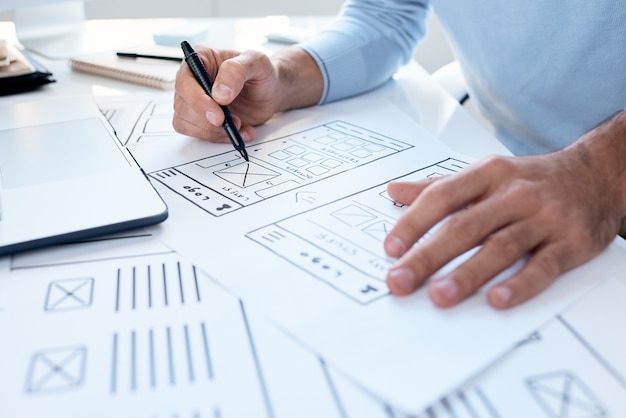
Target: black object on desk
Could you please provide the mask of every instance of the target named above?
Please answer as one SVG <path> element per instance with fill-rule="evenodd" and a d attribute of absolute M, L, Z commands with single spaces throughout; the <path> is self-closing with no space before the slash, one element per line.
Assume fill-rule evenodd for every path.
<path fill-rule="evenodd" d="M 4 67 L 0 67 L 0 96 L 20 93 L 30 91 L 55 81 L 52 77 L 53 75 L 46 68 L 33 58 L 30 54 L 25 51 L 15 49 L 18 56 L 9 66 Z M 23 68 L 28 68 L 29 64 L 33 69 L 26 72 L 22 71 Z"/>
<path fill-rule="evenodd" d="M 203 87 L 207 95 L 211 96 L 211 90 L 213 85 L 213 81 L 206 69 L 202 63 L 200 58 L 187 41 L 182 41 L 181 47 L 185 55 L 185 59 L 198 83 Z M 248 163 L 249 158 L 245 148 L 245 144 L 235 124 L 229 109 L 225 106 L 221 105 L 224 115 L 224 122 L 222 126 L 234 147 Z"/>
<path fill-rule="evenodd" d="M 167 61 L 182 62 L 183 59 L 179 57 L 166 56 L 160 55 L 143 54 L 137 53 L 121 52 L 117 52 L 116 55 L 122 58 L 137 59 L 141 58 L 146 59 L 163 60 Z"/>

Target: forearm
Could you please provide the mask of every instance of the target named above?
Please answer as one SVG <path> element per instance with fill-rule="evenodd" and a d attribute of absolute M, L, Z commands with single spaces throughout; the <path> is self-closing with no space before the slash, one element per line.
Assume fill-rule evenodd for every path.
<path fill-rule="evenodd" d="M 399 67 L 411 59 L 416 44 L 425 34 L 425 24 L 429 11 L 429 0 L 348 0 L 343 4 L 341 14 L 314 37 L 298 45 L 310 53 L 318 64 L 325 82 L 320 103 L 327 103 L 363 93 L 381 85 L 389 79 Z"/>
<path fill-rule="evenodd" d="M 306 107 L 317 104 L 320 100 L 323 91 L 324 83 L 321 72 L 316 62 L 307 52 L 300 48 L 296 47 L 291 47 L 279 51 L 272 56 L 271 60 L 276 69 L 278 76 L 280 93 L 279 95 L 280 99 L 277 104 L 276 112 L 281 112 L 289 109 Z"/>

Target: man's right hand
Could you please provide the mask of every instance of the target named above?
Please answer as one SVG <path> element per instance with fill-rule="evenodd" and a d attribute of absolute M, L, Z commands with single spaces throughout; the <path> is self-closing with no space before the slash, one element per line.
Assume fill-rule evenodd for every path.
<path fill-rule="evenodd" d="M 253 51 L 240 52 L 196 47 L 196 51 L 214 80 L 212 98 L 207 95 L 195 79 L 187 64 L 183 62 L 177 74 L 175 92 L 173 125 L 175 130 L 182 134 L 215 142 L 229 142 L 222 128 L 224 117 L 220 105 L 228 105 L 244 141 L 249 142 L 256 137 L 254 126 L 264 123 L 276 113 L 292 108 L 308 106 L 317 103 L 321 95 L 323 81 L 316 63 L 305 51 L 296 47 L 280 51 L 271 58 L 261 52 Z"/>

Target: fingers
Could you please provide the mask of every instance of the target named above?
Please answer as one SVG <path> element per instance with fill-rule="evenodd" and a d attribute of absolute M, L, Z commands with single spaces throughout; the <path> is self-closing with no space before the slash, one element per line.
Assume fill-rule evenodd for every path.
<path fill-rule="evenodd" d="M 191 105 L 183 98 L 180 95 L 176 94 L 174 99 L 175 107 L 174 117 L 172 123 L 175 130 L 180 133 L 192 137 L 205 139 L 212 142 L 221 143 L 229 142 L 229 139 L 221 125 L 217 123 L 214 116 L 209 115 L 209 110 L 206 115 L 202 115 L 197 112 L 198 105 Z M 240 118 L 233 114 L 233 119 L 245 142 L 249 142 L 255 138 L 256 132 L 254 128 L 250 126 L 242 126 Z M 207 106 L 212 106 L 213 102 Z M 219 108 L 218 112 L 223 112 Z"/>
<path fill-rule="evenodd" d="M 222 142 L 228 140 L 221 129 L 221 124 L 215 124 L 216 120 L 209 121 L 208 115 L 214 115 L 220 113 L 221 109 L 218 104 L 207 95 L 195 79 L 186 63 L 182 63 L 176 78 L 176 90 L 174 98 L 174 111 L 173 126 L 176 131 L 182 134 L 194 137 L 206 139 L 216 142 Z"/>
<path fill-rule="evenodd" d="M 589 193 L 585 193 L 570 176 L 570 160 L 562 160 L 562 168 L 558 167 L 559 160 L 555 156 L 538 158 L 491 158 L 467 168 L 462 172 L 429 182 L 411 183 L 396 183 L 388 187 L 389 193 L 395 200 L 410 206 L 392 229 L 384 242 L 386 254 L 398 258 L 397 264 L 388 271 L 387 283 L 391 292 L 398 295 L 404 295 L 412 292 L 423 284 L 435 273 L 441 272 L 428 286 L 429 297 L 436 306 L 444 308 L 454 306 L 474 294 L 517 262 L 523 259 L 523 266 L 508 278 L 487 289 L 487 302 L 496 309 L 510 308 L 526 301 L 546 289 L 560 274 L 589 260 L 610 242 L 611 234 L 599 234 L 596 219 L 596 212 L 589 211 Z M 430 236 L 415 245 L 428 231 Z"/>
<path fill-rule="evenodd" d="M 482 244 L 479 250 L 449 274 L 431 282 L 428 288 L 429 296 L 435 305 L 441 307 L 450 307 L 459 303 L 476 292 L 486 283 L 524 257 L 530 249 L 537 247 L 545 238 L 545 231 L 538 228 L 533 228 L 527 222 L 521 221 L 506 226 L 488 237 Z M 495 293 L 495 297 L 504 298 L 506 289 Z M 498 292 L 503 294 L 497 296 Z"/>
<path fill-rule="evenodd" d="M 216 102 L 223 105 L 228 105 L 240 94 L 246 83 L 262 83 L 273 76 L 273 68 L 268 57 L 264 54 L 257 51 L 249 50 L 226 60 L 222 63 L 217 74 L 213 88 L 213 97 Z"/>
<path fill-rule="evenodd" d="M 394 181 L 389 183 L 387 187 L 387 191 L 389 195 L 394 201 L 403 205 L 410 205 L 426 187 L 441 177 L 432 177 L 422 180 L 413 182 L 405 181 Z"/>
<path fill-rule="evenodd" d="M 569 268 L 564 265 L 562 260 L 567 259 L 567 251 L 557 244 L 553 244 L 541 249 L 532 255 L 523 267 L 514 275 L 500 283 L 490 288 L 487 293 L 487 299 L 489 304 L 495 308 L 500 309 L 507 309 L 520 304 L 532 298 L 540 293 L 556 280 L 558 276 Z"/>
<path fill-rule="evenodd" d="M 529 253 L 549 241 L 550 229 L 540 227 L 536 215 L 541 212 L 542 204 L 535 186 L 532 182 L 517 179 L 506 182 L 505 187 L 494 187 L 494 175 L 508 171 L 507 163 L 488 161 L 458 174 L 428 182 L 412 183 L 395 183 L 388 188 L 391 197 L 402 203 L 411 204 L 384 241 L 387 255 L 399 257 L 397 264 L 388 272 L 387 283 L 391 292 L 398 295 L 409 294 L 419 287 L 431 276 L 457 257 L 474 249 L 479 249 L 450 272 L 430 283 L 428 289 L 429 295 L 434 304 L 440 307 L 454 306 L 476 292 L 489 281 Z M 504 308 L 528 299 L 545 288 L 561 271 L 560 265 L 556 273 L 548 269 L 542 275 L 542 279 L 523 286 L 513 280 L 513 287 L 503 284 L 496 287 L 490 295 L 490 303 L 495 307 Z M 427 231 L 431 231 L 430 237 L 414 245 Z M 444 218 L 448 218 L 436 228 L 432 228 Z M 490 169 L 489 175 L 485 175 L 485 166 Z M 522 275 L 521 282 L 529 279 Z"/>
<path fill-rule="evenodd" d="M 458 212 L 451 216 L 427 239 L 403 254 L 387 276 L 387 283 L 392 293 L 402 295 L 410 293 L 422 285 L 429 277 L 455 258 L 482 244 L 482 248 L 467 262 L 439 281 L 431 285 L 431 297 L 438 306 L 452 306 L 472 293 L 486 281 L 515 262 L 532 246 L 536 245 L 542 235 L 533 236 L 527 233 L 524 228 L 516 224 L 523 216 L 525 212 L 523 205 L 516 205 L 512 211 L 505 208 L 506 196 L 479 202 L 464 210 Z M 522 240 L 516 239 L 520 232 L 524 235 Z"/>
<path fill-rule="evenodd" d="M 230 51 L 216 51 L 199 48 L 198 52 L 208 72 L 213 74 L 217 73 L 217 67 L 221 64 L 219 73 L 222 81 L 213 85 L 212 98 L 207 95 L 195 79 L 186 63 L 182 64 L 177 74 L 173 124 L 175 131 L 190 136 L 207 139 L 213 142 L 227 142 L 228 138 L 221 127 L 224 121 L 224 112 L 220 105 L 232 102 L 241 90 L 245 82 L 241 73 L 241 65 L 225 65 L 229 60 L 236 59 L 237 53 Z M 256 133 L 253 127 L 249 126 L 242 127 L 241 120 L 237 115 L 232 115 L 244 141 L 248 142 L 254 139 Z M 225 84 L 223 80 L 234 85 L 234 89 Z"/>
<path fill-rule="evenodd" d="M 206 115 L 202 114 L 199 109 L 210 107 L 212 103 L 206 103 L 205 97 L 200 97 L 197 101 L 193 102 L 188 101 L 190 96 L 184 97 L 180 94 L 176 93 L 174 99 L 174 117 L 172 122 L 174 130 L 182 134 L 198 138 L 208 139 L 214 142 L 222 142 L 227 139 L 219 127 L 212 124 L 207 120 Z"/>
<path fill-rule="evenodd" d="M 467 205 L 483 194 L 488 184 L 478 170 L 466 171 L 462 176 L 452 176 L 439 178 L 426 184 L 418 183 L 412 187 L 406 183 L 400 183 L 389 190 L 392 197 L 392 193 L 398 193 L 397 198 L 402 199 L 400 203 L 411 203 L 411 205 L 394 226 L 385 239 L 384 248 L 387 255 L 391 257 L 400 257 L 410 249 L 414 243 L 436 224 L 450 214 Z"/>

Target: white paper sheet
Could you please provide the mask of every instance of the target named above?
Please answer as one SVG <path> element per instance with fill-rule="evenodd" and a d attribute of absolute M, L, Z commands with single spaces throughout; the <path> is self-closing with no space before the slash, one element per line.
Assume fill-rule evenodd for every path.
<path fill-rule="evenodd" d="M 445 148 L 390 103 L 366 95 L 342 102 L 283 114 L 259 129 L 259 140 L 247 147 L 252 161 L 246 166 L 229 144 L 215 145 L 165 132 L 155 136 L 142 130 L 131 141 L 131 150 L 169 205 L 171 220 L 164 224 L 164 240 L 246 301 L 258 307 L 284 329 L 359 384 L 404 411 L 416 414 L 472 377 L 497 358 L 505 354 L 519 340 L 593 286 L 596 277 L 623 258 L 624 253 L 612 246 L 594 261 L 566 275 L 541 296 L 511 311 L 499 312 L 488 307 L 481 292 L 453 310 L 435 310 L 422 289 L 406 299 L 390 297 L 384 283 L 385 271 L 394 263 L 383 254 L 381 237 L 402 211 L 385 195 L 386 183 L 393 178 L 418 178 L 455 172 L 469 161 Z M 136 126 L 149 126 L 143 120 Z"/>
<path fill-rule="evenodd" d="M 135 310 L 123 308 L 121 302 L 113 315 L 113 300 L 99 304 L 103 288 L 117 287 L 117 271 L 124 273 L 141 266 L 175 267 L 176 274 L 167 277 L 167 283 L 177 279 L 179 265 L 185 295 L 196 296 L 209 290 L 220 303 L 220 320 L 236 334 L 242 333 L 241 315 L 245 312 L 250 334 L 246 342 L 227 336 L 224 342 L 230 354 L 215 357 L 216 369 L 232 364 L 242 352 L 240 344 L 248 348 L 253 344 L 260 368 L 256 370 L 264 383 L 268 404 L 248 404 L 248 398 L 258 399 L 262 386 L 249 392 L 230 387 L 217 378 L 213 387 L 232 391 L 246 407 L 247 416 L 300 417 L 348 417 L 399 418 L 403 415 L 364 392 L 328 366 L 324 359 L 303 349 L 254 310 L 237 300 L 150 235 L 133 233 L 80 245 L 65 246 L 0 260 L 0 296 L 11 302 L 8 311 L 0 311 L 3 333 L 0 368 L 0 386 L 3 402 L 0 417 L 40 416 L 44 410 L 47 416 L 83 416 L 190 417 L 235 416 L 222 409 L 221 399 L 213 398 L 206 408 L 208 384 L 195 377 L 192 384 L 154 388 L 147 395 L 144 387 L 152 385 L 145 375 L 137 374 L 135 390 L 129 390 L 128 379 L 116 379 L 116 395 L 110 394 L 111 386 L 98 384 L 98 379 L 110 384 L 112 371 L 106 372 L 113 359 L 106 349 L 96 350 L 86 342 L 98 337 L 122 336 L 113 318 L 130 322 L 137 338 L 145 329 L 154 330 L 173 324 L 170 316 L 156 315 L 138 321 L 150 324 L 148 329 L 138 326 L 133 316 L 146 314 L 146 298 L 135 297 Z M 626 342 L 622 329 L 622 318 L 626 316 L 626 279 L 617 269 L 609 279 L 536 332 L 523 344 L 464 388 L 446 397 L 443 402 L 433 406 L 420 418 L 468 418 L 584 416 L 619 416 L 626 408 L 626 363 L 623 354 Z M 85 372 L 81 383 L 42 374 L 37 382 L 33 382 L 33 363 L 51 352 L 51 341 L 58 341 L 73 316 L 74 328 L 85 354 Z M 177 310 L 184 322 L 203 321 L 212 310 Z M 116 368 L 118 376 L 130 376 L 133 369 L 128 361 Z M 135 274 L 135 289 L 145 288 L 147 276 Z M 173 364 L 188 364 L 185 353 L 179 350 Z M 166 402 L 159 401 L 155 408 L 155 396 L 166 397 Z M 160 274 L 155 272 L 151 279 L 158 283 Z M 161 386 L 155 372 L 154 386 Z M 98 363 L 102 363 L 103 373 L 98 373 Z M 211 337 L 223 338 L 223 331 Z M 180 287 L 172 294 L 180 297 Z M 138 364 L 146 357 L 137 355 Z M 95 308 L 95 315 L 84 315 Z M 60 347 L 69 348 L 65 339 Z M 53 353 L 53 360 L 64 351 Z M 119 395 L 125 385 L 126 396 Z M 79 287 L 84 280 L 93 282 Z M 151 309 L 157 309 L 156 299 Z"/>
<path fill-rule="evenodd" d="M 471 385 L 450 396 L 442 403 L 432 408 L 421 418 L 493 418 L 504 417 L 509 418 L 526 417 L 541 418 L 564 417 L 621 417 L 626 415 L 626 336 L 623 331 L 623 320 L 626 316 L 626 280 L 622 268 L 580 301 L 558 315 L 505 358 L 480 376 Z"/>
<path fill-rule="evenodd" d="M 135 232 L 90 242 L 53 248 L 0 260 L 0 289 L 5 301 L 0 317 L 2 340 L 0 347 L 0 417 L 7 418 L 50 416 L 61 417 L 178 417 L 182 418 L 271 417 L 355 417 L 388 418 L 393 416 L 390 407 L 360 390 L 330 369 L 322 358 L 303 349 L 263 317 L 158 241 L 158 235 Z"/>

